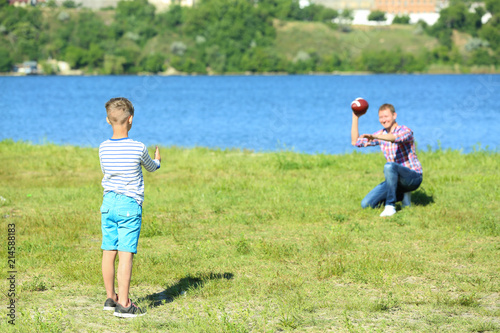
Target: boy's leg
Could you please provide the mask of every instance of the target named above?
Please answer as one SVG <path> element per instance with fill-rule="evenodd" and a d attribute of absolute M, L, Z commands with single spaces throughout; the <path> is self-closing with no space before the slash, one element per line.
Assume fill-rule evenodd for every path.
<path fill-rule="evenodd" d="M 133 260 L 133 253 L 128 252 L 118 251 L 119 260 L 117 277 L 118 281 L 118 302 L 124 307 L 130 307 L 129 290 L 132 272 Z"/>
<path fill-rule="evenodd" d="M 117 301 L 114 282 L 115 280 L 115 264 L 114 266 L 117 251 L 111 251 L 103 250 L 102 267 L 102 271 L 104 283 L 107 295 L 107 298 L 112 298 L 115 302 Z"/>
<path fill-rule="evenodd" d="M 137 247 L 141 228 L 142 214 L 142 207 L 137 203 L 135 199 L 125 196 L 120 196 L 120 201 L 117 205 L 117 215 L 119 216 L 118 225 L 118 255 L 119 259 L 117 276 L 118 282 L 118 304 L 126 308 L 130 306 L 129 294 L 129 290 L 131 279 L 134 253 L 137 253 Z"/>
<path fill-rule="evenodd" d="M 386 182 L 384 181 L 378 185 L 367 194 L 363 200 L 362 199 L 361 205 L 363 209 L 368 207 L 375 208 L 380 205 L 380 203 L 386 200 L 387 189 L 386 186 Z"/>
<path fill-rule="evenodd" d="M 397 200 L 397 196 L 398 186 L 400 191 L 403 190 L 407 192 L 415 190 L 419 187 L 422 181 L 422 175 L 406 167 L 396 163 L 392 162 L 387 162 L 384 167 L 384 173 L 386 181 L 387 190 L 386 199 L 386 206 L 390 205 L 394 207 Z"/>

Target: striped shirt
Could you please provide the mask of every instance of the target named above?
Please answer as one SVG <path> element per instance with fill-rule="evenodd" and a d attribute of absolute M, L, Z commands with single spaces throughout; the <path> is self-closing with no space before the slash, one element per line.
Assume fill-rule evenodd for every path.
<path fill-rule="evenodd" d="M 127 138 L 121 139 L 110 139 L 100 144 L 99 151 L 99 156 L 101 168 L 104 175 L 102 182 L 105 194 L 111 191 L 120 194 L 134 198 L 141 206 L 144 199 L 144 183 L 141 165 L 148 171 L 152 172 L 160 168 L 160 161 L 151 159 L 149 155 L 146 147 L 143 143 Z"/>
<path fill-rule="evenodd" d="M 401 126 L 398 125 L 392 133 L 396 137 L 395 142 L 374 139 L 370 142 L 365 138 L 358 138 L 356 145 L 358 147 L 364 147 L 365 143 L 370 146 L 380 145 L 381 149 L 385 156 L 387 162 L 394 162 L 402 165 L 418 173 L 423 174 L 422 167 L 417 157 L 413 135 L 413 132 L 407 127 L 403 125 Z M 374 133 L 374 135 L 388 134 L 387 130 L 383 129 Z"/>

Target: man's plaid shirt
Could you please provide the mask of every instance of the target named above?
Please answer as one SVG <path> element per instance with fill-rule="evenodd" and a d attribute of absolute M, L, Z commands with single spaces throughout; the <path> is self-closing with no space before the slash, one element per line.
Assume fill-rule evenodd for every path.
<path fill-rule="evenodd" d="M 365 138 L 357 138 L 356 146 L 362 148 L 367 142 L 367 146 L 373 146 L 380 145 L 381 149 L 385 156 L 387 162 L 394 162 L 402 165 L 418 173 L 422 174 L 422 167 L 417 157 L 413 135 L 413 133 L 407 126 L 401 125 L 403 126 L 397 126 L 392 133 L 396 138 L 395 142 L 392 142 L 376 139 L 370 142 Z M 383 129 L 374 133 L 374 135 L 388 134 L 387 130 Z"/>

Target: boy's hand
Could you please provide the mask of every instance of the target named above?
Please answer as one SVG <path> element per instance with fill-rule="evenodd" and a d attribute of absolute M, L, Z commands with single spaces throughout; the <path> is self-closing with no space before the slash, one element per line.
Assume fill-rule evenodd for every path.
<path fill-rule="evenodd" d="M 161 159 L 160 152 L 158 146 L 156 146 L 155 155 L 155 159 L 160 161 L 161 163 Z"/>

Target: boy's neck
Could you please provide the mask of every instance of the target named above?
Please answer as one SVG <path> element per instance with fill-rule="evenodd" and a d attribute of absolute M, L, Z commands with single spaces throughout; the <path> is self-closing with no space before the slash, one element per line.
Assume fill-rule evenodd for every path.
<path fill-rule="evenodd" d="M 113 135 L 111 139 L 119 139 L 128 138 L 128 129 L 125 127 L 114 126 L 113 129 Z"/>

